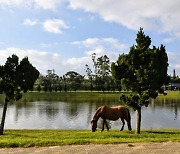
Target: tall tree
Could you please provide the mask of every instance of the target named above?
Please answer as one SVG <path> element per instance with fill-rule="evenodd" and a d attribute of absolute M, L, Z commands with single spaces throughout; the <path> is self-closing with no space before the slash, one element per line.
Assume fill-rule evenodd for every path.
<path fill-rule="evenodd" d="M 82 82 L 84 77 L 82 76 L 78 73 L 73 71 L 70 71 L 66 73 L 65 76 L 67 81 L 70 85 L 70 88 L 74 90 L 75 91 L 80 88 Z"/>
<path fill-rule="evenodd" d="M 96 58 L 96 53 L 93 53 L 91 57 L 93 62 L 94 72 L 95 73 L 94 76 L 95 81 L 94 81 L 96 85 L 98 91 L 99 90 L 103 90 L 104 92 L 105 88 L 105 85 L 108 85 L 108 81 L 109 83 L 108 79 L 110 75 L 110 61 L 107 55 L 104 55 L 100 57 Z"/>
<path fill-rule="evenodd" d="M 104 55 L 102 56 L 97 59 L 97 63 L 96 63 L 98 70 L 97 69 L 97 74 L 103 78 L 107 77 L 108 75 L 109 77 L 110 71 L 110 61 L 107 55 Z"/>
<path fill-rule="evenodd" d="M 176 76 L 177 78 L 175 68 L 173 71 L 173 77 L 175 80 Z"/>
<path fill-rule="evenodd" d="M 108 81 L 109 83 L 110 68 L 110 61 L 107 55 L 104 55 L 98 58 L 97 59 L 97 64 L 96 62 L 97 66 L 97 74 L 99 81 L 98 79 L 99 86 L 100 84 L 100 88 L 103 92 L 106 88 L 107 89 Z M 106 84 L 106 87 L 105 86 Z"/>
<path fill-rule="evenodd" d="M 151 41 L 150 37 L 145 35 L 141 27 L 137 34 L 136 45 L 134 45 L 130 48 L 130 52 L 128 54 L 124 54 L 120 55 L 116 63 L 112 63 L 112 74 L 115 79 L 121 82 L 122 88 L 130 91 L 130 95 L 122 95 L 120 98 L 123 102 L 137 110 L 137 114 L 136 133 L 140 134 L 141 120 L 141 109 L 143 105 L 147 107 L 149 103 L 151 98 L 155 99 L 158 95 L 158 93 L 164 93 L 164 89 L 162 88 L 163 84 L 167 84 L 169 78 L 167 74 L 168 63 L 168 59 L 165 48 L 162 44 L 159 48 L 154 46 L 150 49 Z"/>
<path fill-rule="evenodd" d="M 87 76 L 90 81 L 90 89 L 92 93 L 93 88 L 92 79 L 93 81 L 93 76 L 92 71 L 89 67 L 87 63 L 85 66 L 86 66 L 86 70 Z"/>
<path fill-rule="evenodd" d="M 19 64 L 19 58 L 15 55 L 10 56 L 12 57 L 8 57 L 6 62 L 4 65 L 0 66 L 0 91 L 5 94 L 5 100 L 3 110 L 1 123 L 0 128 L 0 135 L 3 135 L 4 127 L 5 120 L 8 103 L 10 101 L 15 101 L 21 99 L 22 95 L 22 92 L 26 93 L 29 90 L 33 89 L 34 82 L 35 82 L 39 75 L 39 71 L 30 63 L 27 57 L 23 58 Z"/>

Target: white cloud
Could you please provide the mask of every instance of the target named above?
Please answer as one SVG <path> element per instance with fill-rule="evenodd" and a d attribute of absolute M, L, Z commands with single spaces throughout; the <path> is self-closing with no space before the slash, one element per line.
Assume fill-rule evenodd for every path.
<path fill-rule="evenodd" d="M 117 39 L 113 38 L 87 38 L 86 40 L 80 41 L 75 41 L 70 44 L 72 44 L 82 48 L 84 48 L 85 52 L 85 56 L 81 58 L 81 60 L 85 60 L 83 64 L 84 67 L 86 63 L 87 64 L 92 68 L 92 62 L 91 57 L 93 53 L 96 53 L 96 58 L 101 57 L 99 56 L 107 55 L 109 57 L 110 61 L 116 61 L 120 53 L 124 53 L 127 52 L 128 47 L 124 44 L 120 42 Z M 76 66 L 79 63 L 75 63 Z M 79 61 L 76 58 L 77 62 Z M 73 63 L 73 59 L 71 59 L 72 61 Z M 82 64 L 81 62 L 80 64 Z"/>
<path fill-rule="evenodd" d="M 165 38 L 161 41 L 164 43 L 170 43 L 174 41 L 176 39 L 173 37 L 167 37 L 169 38 Z"/>
<path fill-rule="evenodd" d="M 0 6 L 10 6 L 8 7 L 15 6 L 22 6 L 26 4 L 28 2 L 24 0 L 1 0 L 0 2 Z"/>
<path fill-rule="evenodd" d="M 43 29 L 48 32 L 54 33 L 58 33 L 56 34 L 61 33 L 62 33 L 62 29 L 66 29 L 69 27 L 64 23 L 65 22 L 59 19 L 49 19 L 47 20 L 43 23 Z"/>
<path fill-rule="evenodd" d="M 12 55 L 12 54 L 16 54 L 20 59 L 24 58 L 26 56 L 28 57 L 30 62 L 42 73 L 45 75 L 47 70 L 50 69 L 55 69 L 56 73 L 61 76 L 65 74 L 67 72 L 72 70 L 77 72 L 84 76 L 85 72 L 85 65 L 88 64 L 91 68 L 92 66 L 92 62 L 91 57 L 92 53 L 96 52 L 97 57 L 107 54 L 111 61 L 116 61 L 119 55 L 119 53 L 113 52 L 108 52 L 104 50 L 104 48 L 98 48 L 98 47 L 93 50 L 88 50 L 85 55 L 79 58 L 69 57 L 71 58 L 66 58 L 62 57 L 59 53 L 50 53 L 46 51 L 40 51 L 32 49 L 30 49 L 8 48 L 3 50 L 0 50 L 0 65 L 4 65 L 4 64 L 8 57 Z M 180 76 L 180 66 L 179 61 L 180 53 L 176 52 L 168 52 L 169 62 L 170 66 L 169 67 L 168 74 L 172 74 L 174 69 L 176 70 L 176 74 Z"/>
<path fill-rule="evenodd" d="M 40 51 L 29 49 L 26 50 L 17 48 L 8 48 L 4 50 L 0 50 L 0 55 L 1 57 L 0 64 L 4 64 L 7 58 L 13 54 L 15 54 L 21 59 L 27 56 L 29 59 L 29 60 L 40 72 L 45 73 L 47 72 L 45 71 L 49 69 L 53 69 L 53 68 L 58 66 L 55 65 L 62 65 L 61 62 L 61 56 L 55 53 L 49 53 L 45 51 Z"/>
<path fill-rule="evenodd" d="M 136 30 L 140 27 L 144 27 L 146 29 L 154 30 L 160 32 L 167 32 L 174 36 L 179 37 L 180 37 L 180 22 L 179 18 L 180 14 L 180 1 L 178 0 L 152 0 L 148 1 L 140 0 L 123 0 L 119 1 L 109 0 L 87 0 L 89 1 L 81 0 L 70 0 L 72 1 L 69 1 L 71 9 L 82 9 L 87 12 L 96 13 L 106 21 L 111 22 L 115 22 L 121 24 L 130 29 Z"/>
<path fill-rule="evenodd" d="M 56 53 L 50 53 L 45 51 L 41 51 L 30 49 L 9 48 L 8 48 L 7 49 L 1 50 L 0 51 L 0 65 L 4 65 L 5 61 L 6 63 L 7 58 L 13 54 L 16 54 L 19 58 L 20 60 L 25 57 L 27 56 L 30 62 L 31 63 L 43 74 L 45 75 L 47 73 L 46 71 L 50 69 L 55 69 L 56 73 L 61 76 L 71 70 L 75 71 L 83 75 L 85 72 L 83 68 L 85 68 L 85 64 L 89 63 L 91 60 L 91 58 L 89 57 L 73 58 L 73 57 L 68 59 L 63 58 L 60 54 Z"/>
<path fill-rule="evenodd" d="M 89 38 L 87 39 L 82 41 L 78 41 L 72 42 L 73 45 L 77 45 L 79 47 L 85 47 L 87 51 L 86 52 L 87 55 L 91 55 L 91 54 L 95 53 L 98 55 L 96 56 L 101 56 L 105 54 L 110 55 L 116 55 L 122 52 L 122 53 L 127 51 L 126 50 L 128 49 L 128 46 L 122 43 L 118 40 L 114 38 Z"/>
<path fill-rule="evenodd" d="M 33 7 L 47 10 L 55 10 L 58 6 L 65 1 L 67 0 L 0 0 L 0 6 L 3 7 L 31 7 L 29 8 Z"/>
<path fill-rule="evenodd" d="M 122 50 L 127 49 L 127 46 L 124 44 L 120 42 L 117 39 L 109 37 L 110 38 L 89 38 L 83 41 L 78 41 L 72 43 L 75 44 L 81 44 L 88 48 L 93 48 L 98 46 L 101 47 L 106 47 L 107 50 Z"/>
<path fill-rule="evenodd" d="M 71 66 L 70 71 L 71 69 L 78 70 L 78 72 L 82 72 L 83 70 L 83 66 L 85 69 L 85 65 L 91 61 L 90 57 L 82 57 L 80 58 L 70 58 L 65 61 L 64 64 L 68 66 L 68 65 Z"/>
<path fill-rule="evenodd" d="M 63 0 L 34 0 L 37 7 L 45 9 L 52 9 L 52 10 L 56 8 L 61 4 Z"/>
<path fill-rule="evenodd" d="M 36 25 L 38 21 L 35 19 L 25 19 L 23 23 L 25 25 L 32 26 Z"/>
<path fill-rule="evenodd" d="M 47 48 L 59 45 L 59 43 L 57 42 L 53 42 L 55 43 L 42 43 L 39 45 L 43 48 Z"/>

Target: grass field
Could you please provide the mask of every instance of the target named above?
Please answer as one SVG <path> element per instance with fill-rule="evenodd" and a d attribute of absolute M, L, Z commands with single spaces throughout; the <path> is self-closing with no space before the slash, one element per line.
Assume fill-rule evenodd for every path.
<path fill-rule="evenodd" d="M 79 91 L 75 92 L 74 91 L 70 92 L 39 92 L 30 92 L 23 94 L 23 95 L 22 99 L 17 102 L 24 102 L 43 101 L 56 101 L 81 102 L 95 102 L 99 101 L 108 102 L 118 102 L 120 97 L 121 93 L 129 93 L 127 92 L 96 92 Z M 180 99 L 180 91 L 167 91 L 167 95 L 166 96 L 162 95 L 159 95 L 158 98 L 164 98 L 171 99 L 173 98 Z M 0 100 L 1 102 L 4 100 L 4 96 L 2 95 L 0 95 Z"/>
<path fill-rule="evenodd" d="M 134 133 L 134 131 L 131 132 L 127 131 L 111 130 L 108 133 L 107 131 L 103 132 L 98 131 L 94 133 L 93 133 L 89 130 L 5 130 L 4 136 L 0 136 L 0 147 L 23 147 L 44 146 L 53 146 L 62 145 L 83 144 L 115 144 L 124 143 L 145 142 L 165 142 L 169 141 L 176 142 L 180 142 L 180 130 L 143 130 L 140 135 Z"/>

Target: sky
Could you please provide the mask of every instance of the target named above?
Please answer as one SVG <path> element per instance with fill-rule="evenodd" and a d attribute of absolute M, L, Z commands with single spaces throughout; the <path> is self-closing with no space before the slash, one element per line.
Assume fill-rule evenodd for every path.
<path fill-rule="evenodd" d="M 54 69 L 56 74 L 61 76 L 70 71 L 76 71 L 82 75 L 86 74 L 85 69 L 86 69 L 85 65 L 88 64 L 93 71 L 91 55 L 96 52 L 96 58 L 106 54 L 109 58 L 111 62 L 115 62 L 118 58 L 119 54 L 128 53 L 131 46 L 136 43 L 136 35 L 140 27 L 143 27 L 145 34 L 149 36 L 152 41 L 152 45 L 159 46 L 162 44 L 165 45 L 168 56 L 168 61 L 169 65 L 168 70 L 168 75 L 173 75 L 173 69 L 177 70 L 175 74 L 180 76 L 180 11 L 180 0 L 95 0 L 0 0 L 0 65 L 3 65 L 8 57 L 15 54 L 21 59 L 27 56 L 29 60 L 41 73 L 45 75 L 47 74 L 47 70 Z"/>

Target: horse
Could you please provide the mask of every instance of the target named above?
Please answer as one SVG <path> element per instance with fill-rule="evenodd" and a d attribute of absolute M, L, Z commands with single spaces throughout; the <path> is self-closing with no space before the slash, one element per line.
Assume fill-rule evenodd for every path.
<path fill-rule="evenodd" d="M 125 122 L 124 120 L 128 121 L 127 122 L 128 128 L 130 132 L 132 130 L 131 125 L 131 118 L 130 113 L 128 108 L 124 106 L 115 106 L 111 107 L 105 106 L 100 106 L 96 111 L 91 122 L 92 130 L 92 132 L 95 132 L 97 128 L 97 122 L 99 118 L 102 118 L 103 119 L 102 130 L 100 131 L 104 131 L 104 123 L 106 126 L 108 132 L 109 130 L 109 129 L 106 119 L 114 121 L 118 120 L 120 118 L 123 124 L 120 130 L 121 131 L 123 131 Z"/>

